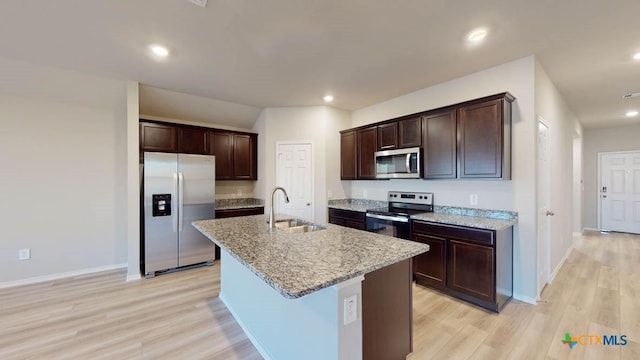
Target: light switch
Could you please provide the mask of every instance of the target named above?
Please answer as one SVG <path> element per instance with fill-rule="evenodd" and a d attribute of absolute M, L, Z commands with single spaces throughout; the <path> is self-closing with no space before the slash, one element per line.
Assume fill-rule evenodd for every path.
<path fill-rule="evenodd" d="M 345 326 L 357 320 L 357 295 L 353 295 L 344 299 L 344 311 L 343 322 Z"/>

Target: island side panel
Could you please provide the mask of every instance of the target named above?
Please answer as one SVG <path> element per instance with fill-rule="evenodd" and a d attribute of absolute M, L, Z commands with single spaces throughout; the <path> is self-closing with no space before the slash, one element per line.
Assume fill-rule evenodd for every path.
<path fill-rule="evenodd" d="M 358 311 L 360 312 L 361 287 L 360 280 L 352 280 L 320 290 L 297 299 L 287 299 L 259 278 L 222 248 L 221 257 L 221 286 L 220 297 L 256 348 L 265 359 L 362 359 L 362 317 L 359 313 L 356 321 L 347 325 L 343 324 L 342 306 L 345 298 L 356 293 L 358 300 Z"/>
<path fill-rule="evenodd" d="M 368 360 L 395 360 L 405 359 L 408 354 L 412 352 L 412 258 L 402 261 L 366 274 L 362 284 L 363 304 L 363 359 Z"/>

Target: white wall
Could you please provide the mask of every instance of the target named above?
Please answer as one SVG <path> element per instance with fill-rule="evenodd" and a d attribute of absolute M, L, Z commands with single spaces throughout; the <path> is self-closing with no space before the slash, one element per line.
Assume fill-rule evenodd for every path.
<path fill-rule="evenodd" d="M 342 183 L 339 179 L 340 163 L 340 141 L 339 130 L 349 127 L 350 116 L 347 112 L 324 106 L 314 107 L 276 108 L 268 108 L 263 111 L 254 128 L 262 139 L 259 143 L 259 159 L 258 182 L 256 186 L 256 194 L 265 199 L 265 204 L 268 212 L 271 191 L 275 185 L 275 160 L 276 142 L 283 141 L 309 141 L 313 142 L 314 190 L 314 207 L 315 217 L 314 221 L 326 223 L 327 219 L 327 193 L 331 192 L 333 198 L 344 198 L 346 194 Z"/>
<path fill-rule="evenodd" d="M 572 231 L 579 234 L 582 230 L 582 204 L 584 195 L 583 176 L 583 137 L 574 137 L 573 142 L 573 222 Z"/>
<path fill-rule="evenodd" d="M 597 165 L 599 152 L 627 151 L 634 150 L 640 150 L 640 124 L 636 125 L 612 128 L 594 129 L 586 129 L 584 132 L 584 156 L 583 160 L 584 166 L 584 190 L 582 219 L 584 228 L 593 229 L 597 229 L 597 198 L 599 195 L 597 187 L 598 170 Z"/>
<path fill-rule="evenodd" d="M 550 254 L 550 273 L 555 275 L 562 261 L 571 248 L 572 243 L 574 200 L 574 168 L 573 164 L 574 154 L 574 137 L 582 136 L 582 129 L 577 118 L 566 103 L 540 63 L 536 61 L 535 80 L 535 92 L 536 114 L 544 119 L 549 126 L 551 184 L 550 191 L 550 209 L 556 214 L 550 218 L 551 229 Z M 539 234 L 541 241 L 546 241 L 544 234 Z M 580 158 L 580 154 L 576 154 L 576 158 Z M 579 146 L 576 151 L 580 151 Z"/>
<path fill-rule="evenodd" d="M 1 197 L 5 206 L 0 207 L 3 233 L 0 245 L 0 286 L 28 279 L 99 268 L 124 267 L 127 262 L 127 202 L 126 82 L 29 64 L 0 58 L 3 77 L 0 83 L 0 164 L 3 174 L 0 178 Z M 17 255 L 20 248 L 31 248 L 32 259 L 18 262 Z"/>
<path fill-rule="evenodd" d="M 365 190 L 371 199 L 385 200 L 387 190 L 431 191 L 435 193 L 435 204 L 440 205 L 462 206 L 469 207 L 469 194 L 478 194 L 478 208 L 497 209 L 515 211 L 519 212 L 519 223 L 514 229 L 514 292 L 516 297 L 531 302 L 536 299 L 536 248 L 535 165 L 535 149 L 536 129 L 534 93 L 535 59 L 533 55 L 427 88 L 356 111 L 352 115 L 352 126 L 358 126 L 444 106 L 506 91 L 515 96 L 516 100 L 513 105 L 512 149 L 512 181 L 434 181 L 412 180 L 370 181 L 351 181 L 351 196 L 363 199 Z"/>

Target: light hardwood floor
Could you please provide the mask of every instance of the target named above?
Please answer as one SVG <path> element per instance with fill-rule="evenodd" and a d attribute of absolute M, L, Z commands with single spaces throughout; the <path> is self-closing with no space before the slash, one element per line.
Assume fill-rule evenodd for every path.
<path fill-rule="evenodd" d="M 219 266 L 215 265 L 126 283 L 124 271 L 114 271 L 7 289 L 0 289 L 0 359 L 262 359 L 217 296 L 219 289 Z M 551 285 L 544 290 L 541 303 L 535 306 L 512 300 L 498 315 L 419 286 L 414 286 L 414 352 L 407 359 L 640 359 L 640 236 L 592 233 L 574 238 L 575 248 Z M 571 350 L 560 342 L 566 332 L 574 336 L 585 334 L 602 335 L 627 335 L 627 346 L 576 346 Z"/>

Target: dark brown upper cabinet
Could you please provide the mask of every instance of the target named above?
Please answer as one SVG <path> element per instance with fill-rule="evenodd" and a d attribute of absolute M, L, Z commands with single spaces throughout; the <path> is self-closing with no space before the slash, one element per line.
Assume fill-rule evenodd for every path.
<path fill-rule="evenodd" d="M 253 134 L 234 134 L 234 163 L 233 167 L 234 171 L 234 178 L 240 180 L 257 180 L 257 135 Z"/>
<path fill-rule="evenodd" d="M 416 116 L 408 119 L 400 120 L 397 122 L 398 126 L 398 148 L 417 147 L 422 146 L 422 121 L 420 116 Z"/>
<path fill-rule="evenodd" d="M 357 179 L 375 179 L 375 154 L 378 145 L 377 138 L 378 131 L 377 126 L 367 128 L 358 130 L 357 133 L 357 148 L 358 152 Z"/>
<path fill-rule="evenodd" d="M 186 125 L 167 123 L 141 119 L 139 124 L 140 130 L 140 145 L 141 162 L 143 152 L 148 151 L 213 155 L 216 156 L 216 180 L 257 180 L 257 134 Z"/>
<path fill-rule="evenodd" d="M 230 132 L 210 131 L 210 154 L 215 156 L 216 180 L 233 180 L 234 176 L 233 169 L 234 141 L 234 135 Z"/>
<path fill-rule="evenodd" d="M 423 177 L 426 179 L 455 179 L 457 176 L 457 112 L 454 107 L 453 109 L 429 113 L 422 118 L 423 123 L 422 128 L 423 132 L 424 156 L 424 168 Z"/>
<path fill-rule="evenodd" d="M 178 148 L 178 129 L 174 126 L 149 122 L 139 122 L 139 137 L 140 135 L 139 146 L 141 151 L 170 152 L 177 152 Z"/>
<path fill-rule="evenodd" d="M 341 132 L 341 180 L 353 180 L 357 179 L 357 158 L 358 154 L 357 149 L 357 138 L 355 129 L 350 131 Z"/>
<path fill-rule="evenodd" d="M 178 130 L 178 152 L 182 153 L 197 154 L 207 154 L 209 147 L 209 132 L 206 128 L 190 127 L 180 127 Z"/>
<path fill-rule="evenodd" d="M 421 129 L 422 125 L 420 116 L 415 117 L 378 125 L 378 150 L 388 150 L 397 148 L 418 147 L 422 145 L 422 138 Z"/>
<path fill-rule="evenodd" d="M 424 179 L 488 179 L 511 180 L 511 112 L 512 102 L 516 99 L 510 94 L 506 92 L 399 118 L 365 126 L 341 131 L 341 180 L 375 179 L 375 151 L 396 148 L 423 147 L 423 159 L 422 163 Z"/>
<path fill-rule="evenodd" d="M 459 156 L 459 177 L 464 179 L 481 178 L 491 178 L 507 180 L 511 179 L 511 104 L 514 99 L 510 94 L 506 93 L 482 99 L 476 102 L 471 102 L 458 108 Z"/>
<path fill-rule="evenodd" d="M 238 133 L 229 131 L 217 130 L 212 130 L 210 133 L 210 154 L 216 156 L 216 180 L 257 180 L 257 134 Z"/>
<path fill-rule="evenodd" d="M 395 149 L 397 146 L 398 135 L 397 128 L 397 122 L 390 123 L 377 126 L 377 130 L 378 132 L 377 136 L 378 140 L 378 150 L 384 150 Z"/>

